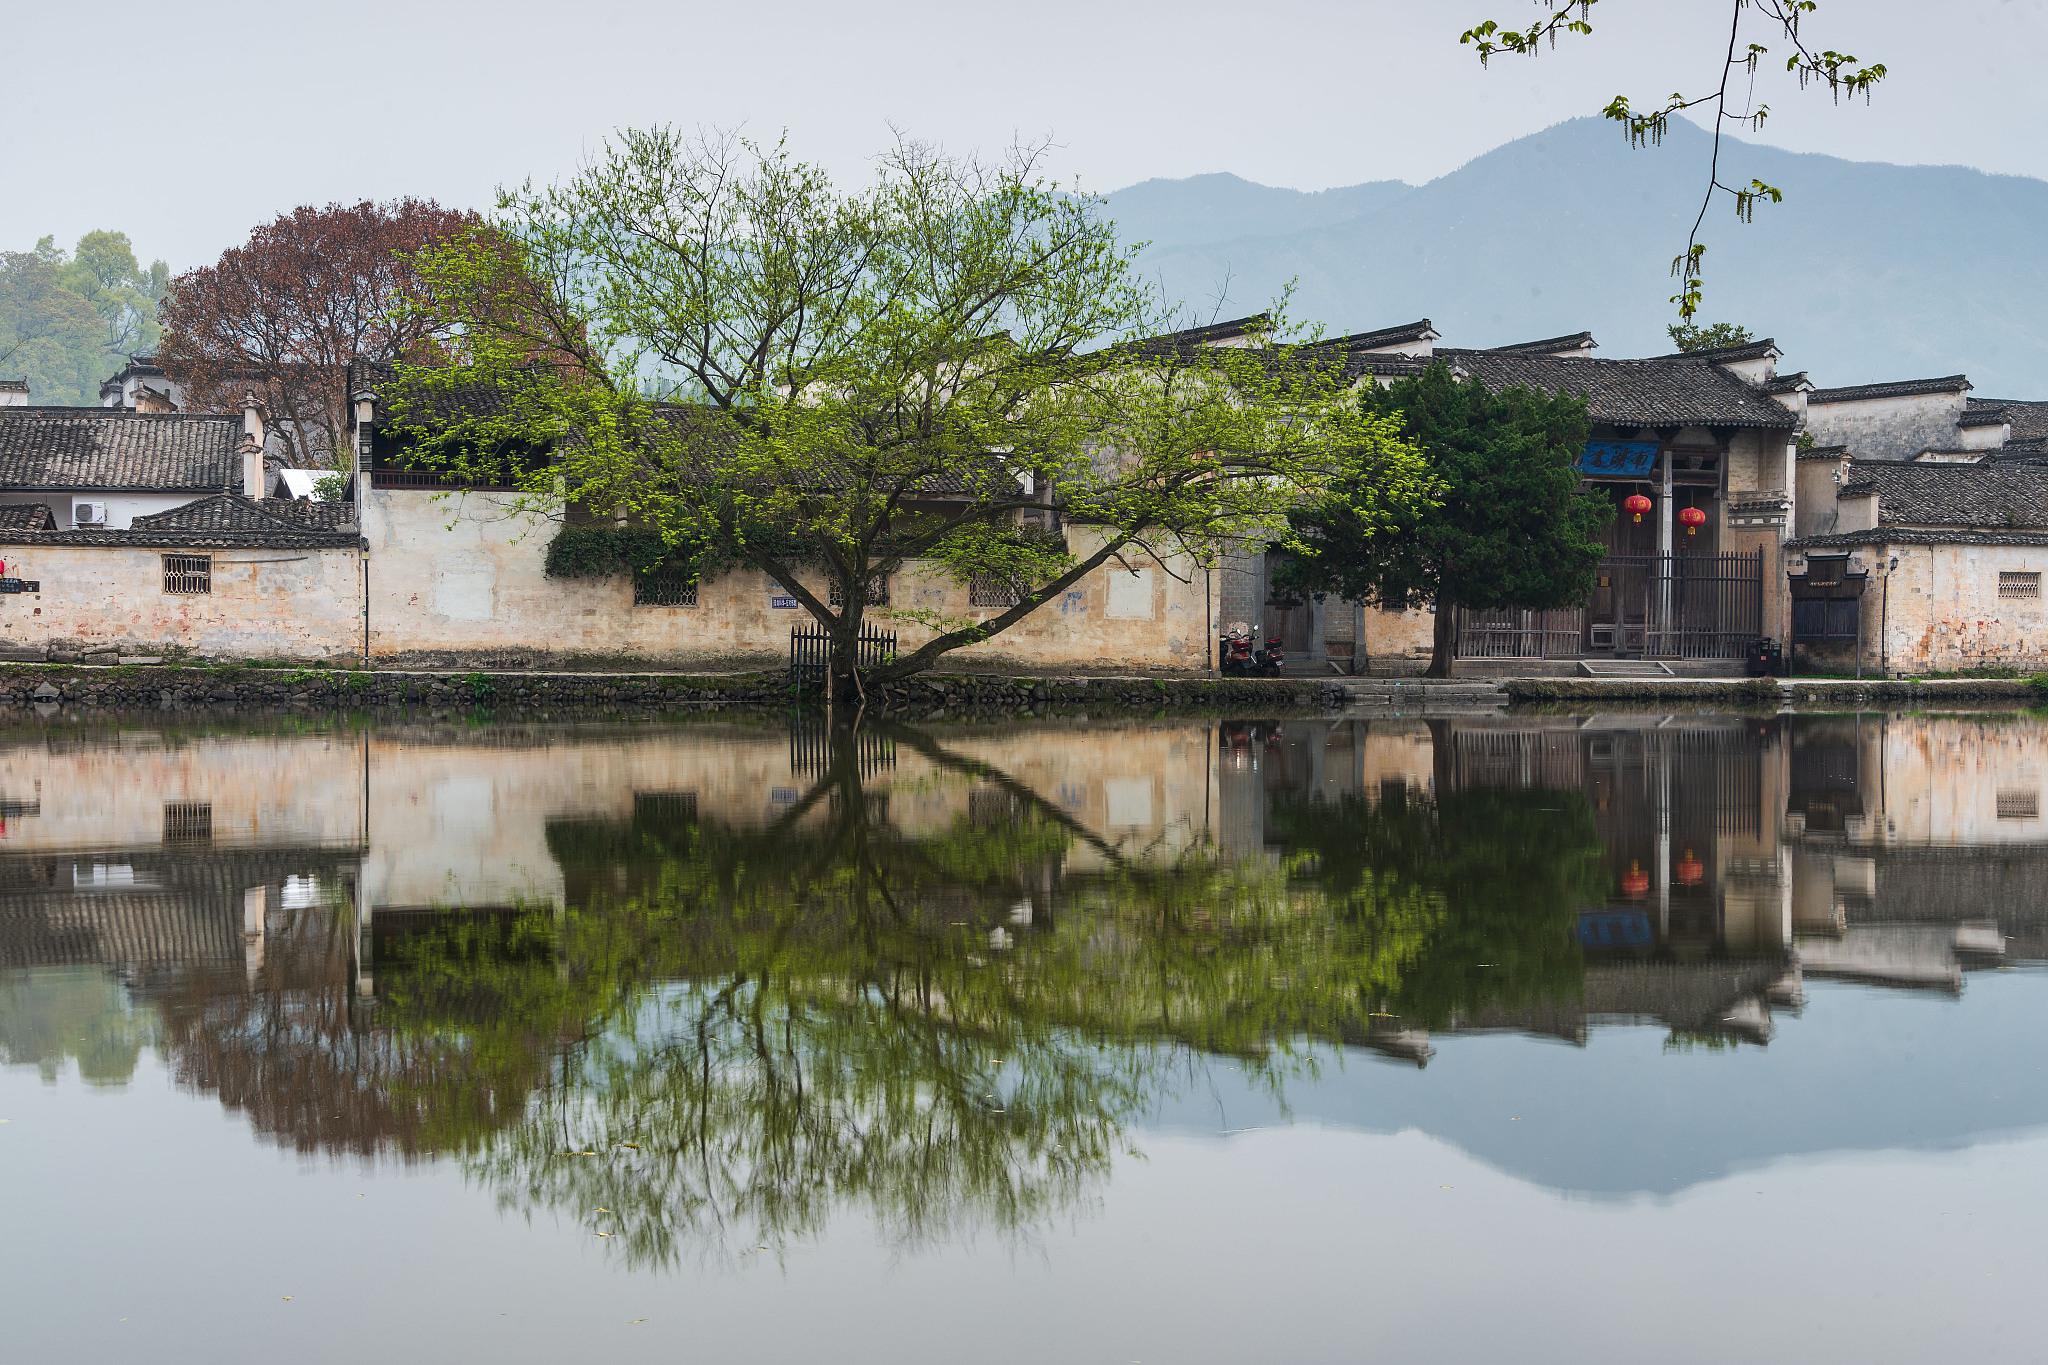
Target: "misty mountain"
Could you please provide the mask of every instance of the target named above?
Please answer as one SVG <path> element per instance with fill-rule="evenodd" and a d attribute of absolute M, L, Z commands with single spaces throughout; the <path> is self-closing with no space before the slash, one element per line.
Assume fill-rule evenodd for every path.
<path fill-rule="evenodd" d="M 1291 278 L 1297 282 L 1294 316 L 1348 332 L 1430 316 L 1449 345 L 1488 345 L 1591 329 L 1609 358 L 1669 351 L 1664 326 L 1675 319 L 1669 263 L 1682 250 L 1707 174 L 1708 134 L 1676 121 L 1662 146 L 1631 149 L 1615 125 L 1589 117 L 1516 140 L 1420 187 L 1380 181 L 1314 193 L 1265 187 L 1225 174 L 1143 182 L 1109 195 L 1109 209 L 1128 238 L 1152 241 L 1143 259 L 1172 295 L 1207 314 L 1226 281 L 1223 317 L 1263 308 Z M 1708 213 L 1704 320 L 1735 321 L 1778 340 L 1790 369 L 1806 369 L 1823 386 L 1966 371 L 1982 395 L 2048 398 L 2048 275 L 2039 266 L 2048 238 L 2048 182 L 1957 167 L 1900 166 L 1794 153 L 1737 141 L 1723 144 L 1723 180 L 1761 179 L 1785 190 L 1785 203 L 1760 207 L 1753 224 L 1739 224 L 1724 198 Z"/>

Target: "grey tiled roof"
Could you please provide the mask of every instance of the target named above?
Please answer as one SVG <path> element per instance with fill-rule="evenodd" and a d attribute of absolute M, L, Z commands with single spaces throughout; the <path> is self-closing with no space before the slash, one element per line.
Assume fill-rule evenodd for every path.
<path fill-rule="evenodd" d="M 1438 335 L 1428 317 L 1413 322 L 1325 339 L 1317 345 L 1347 351 L 1368 350 L 1428 340 Z"/>
<path fill-rule="evenodd" d="M 1891 545 L 1962 545 L 2048 547 L 2048 531 L 2016 530 L 1974 530 L 1959 528 L 1906 528 L 1887 527 L 1874 530 L 1830 533 L 1788 540 L 1784 547 L 1787 551 L 1867 547 Z"/>
<path fill-rule="evenodd" d="M 351 538 L 355 532 L 354 505 L 345 503 L 317 503 L 280 500 L 253 500 L 239 494 L 224 492 L 160 513 L 133 518 L 130 533 L 155 534 L 166 532 L 205 534 L 226 532 L 294 535 L 348 532 Z"/>
<path fill-rule="evenodd" d="M 1715 426 L 1791 430 L 1798 419 L 1783 406 L 1711 361 L 1688 357 L 1647 360 L 1609 360 L 1494 351 L 1439 349 L 1435 357 L 1494 390 L 1520 386 L 1553 393 L 1568 392 L 1585 396 L 1593 422 L 1624 426 Z"/>
<path fill-rule="evenodd" d="M 1824 445 L 1801 449 L 1795 454 L 1798 461 L 1815 460 L 1839 461 L 1847 456 L 1849 447 L 1843 445 Z"/>
<path fill-rule="evenodd" d="M 1702 360 L 1717 363 L 1733 363 L 1768 357 L 1775 353 L 1781 354 L 1770 337 L 1730 346 L 1687 352 L 1675 352 L 1647 358 L 1659 362 Z"/>
<path fill-rule="evenodd" d="M 52 529 L 55 523 L 54 514 L 49 506 L 42 504 L 17 504 L 13 505 L 0 505 L 0 530 L 42 531 Z"/>
<path fill-rule="evenodd" d="M 1810 405 L 1937 393 L 1968 391 L 1970 385 L 1966 375 L 1957 374 L 1942 377 L 1874 383 L 1814 390 L 1808 397 Z"/>
<path fill-rule="evenodd" d="M 1764 383 L 1763 387 L 1765 392 L 1772 394 L 1788 393 L 1811 388 L 1811 382 L 1807 372 L 1802 370 L 1794 373 L 1779 375 Z"/>
<path fill-rule="evenodd" d="M 190 414 L 146 414 L 115 409 L 26 407 L 0 409 L 0 488 L 146 492 L 200 492 L 231 487 L 240 482 L 240 421 L 237 417 Z"/>
<path fill-rule="evenodd" d="M 2003 425 L 2008 419 L 2004 408 L 1992 406 L 1980 406 L 1971 400 L 1964 413 L 1957 420 L 1958 427 L 1977 427 Z"/>
<path fill-rule="evenodd" d="M 1509 353 L 1520 352 L 1553 353 L 1559 351 L 1592 348 L 1598 347 L 1591 331 L 1582 331 L 1577 333 L 1487 348 L 1497 352 Z"/>
<path fill-rule="evenodd" d="M 2012 426 L 2009 443 L 2048 439 L 2048 401 L 1998 399 L 1994 398 L 1979 399 L 1974 397 L 1967 400 L 1967 411 L 1963 420 L 1967 424 L 1972 414 L 1981 409 L 1999 411 Z"/>
<path fill-rule="evenodd" d="M 1877 495 L 1879 526 L 1939 527 L 1982 531 L 2017 528 L 2048 531 L 2048 468 L 2023 464 L 1861 462 L 1853 462 L 1840 494 L 1844 497 L 1873 492 Z"/>

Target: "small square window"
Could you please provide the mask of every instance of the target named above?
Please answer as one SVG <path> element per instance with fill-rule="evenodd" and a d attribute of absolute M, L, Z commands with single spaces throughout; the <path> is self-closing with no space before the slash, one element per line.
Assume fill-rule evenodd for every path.
<path fill-rule="evenodd" d="M 212 834 L 210 802 L 186 802 L 166 802 L 163 808 L 163 842 L 168 843 L 190 843 L 211 841 Z"/>
<path fill-rule="evenodd" d="M 163 555 L 162 559 L 163 571 L 163 588 L 166 593 L 180 595 L 198 595 L 211 594 L 211 555 Z"/>
<path fill-rule="evenodd" d="M 885 574 L 873 576 L 869 579 L 864 601 L 865 606 L 888 606 L 890 602 L 891 577 Z M 836 608 L 843 605 L 843 595 L 839 581 L 835 578 L 829 586 L 829 606 Z"/>
<path fill-rule="evenodd" d="M 977 574 L 971 578 L 969 588 L 969 603 L 971 607 L 996 608 L 1006 608 L 1016 605 L 1022 598 L 1016 583 L 999 575 L 987 574 Z"/>
<path fill-rule="evenodd" d="M 2041 573 L 2037 571 L 2020 572 L 2010 571 L 2000 571 L 1998 578 L 1998 597 L 2003 598 L 2041 598 Z"/>
<path fill-rule="evenodd" d="M 650 573 L 635 573 L 634 578 L 634 606 L 693 607 L 698 606 L 698 579 L 694 573 L 684 570 L 662 568 Z"/>

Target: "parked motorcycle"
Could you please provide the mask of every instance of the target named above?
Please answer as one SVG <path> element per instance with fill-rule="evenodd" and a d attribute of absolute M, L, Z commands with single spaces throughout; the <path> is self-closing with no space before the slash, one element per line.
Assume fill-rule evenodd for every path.
<path fill-rule="evenodd" d="M 1283 642 L 1277 637 L 1268 637 L 1264 643 L 1264 647 L 1256 652 L 1255 659 L 1258 670 L 1266 675 L 1277 675 L 1281 672 L 1284 661 L 1284 653 Z"/>
<path fill-rule="evenodd" d="M 1224 674 L 1245 674 L 1254 671 L 1257 665 L 1252 639 L 1248 632 L 1237 628 L 1231 628 L 1219 640 L 1219 667 Z"/>

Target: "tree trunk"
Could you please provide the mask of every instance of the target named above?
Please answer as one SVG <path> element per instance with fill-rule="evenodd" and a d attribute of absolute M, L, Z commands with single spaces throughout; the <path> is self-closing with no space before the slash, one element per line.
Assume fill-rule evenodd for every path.
<path fill-rule="evenodd" d="M 1456 647 L 1456 607 L 1441 598 L 1437 604 L 1434 627 L 1432 656 L 1424 677 L 1446 679 L 1451 677 Z"/>

